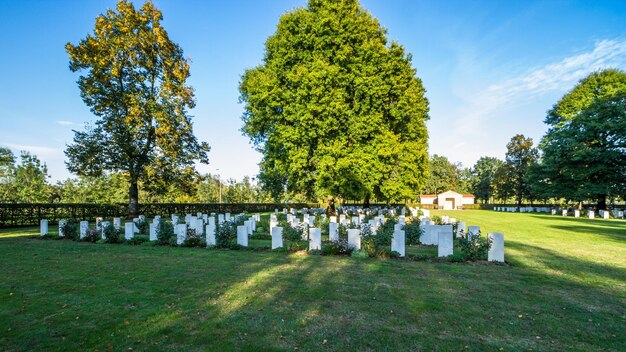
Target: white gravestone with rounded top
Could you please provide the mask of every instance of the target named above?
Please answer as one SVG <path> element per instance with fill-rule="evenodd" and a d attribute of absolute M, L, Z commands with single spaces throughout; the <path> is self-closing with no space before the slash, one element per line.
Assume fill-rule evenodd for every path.
<path fill-rule="evenodd" d="M 40 236 L 44 236 L 48 234 L 48 220 L 44 219 L 43 219 L 41 220 L 40 221 Z"/>
<path fill-rule="evenodd" d="M 210 224 L 206 225 L 206 245 L 209 246 L 215 246 L 216 244 L 216 233 L 215 235 L 216 228 L 214 224 Z"/>
<path fill-rule="evenodd" d="M 86 237 L 87 230 L 89 225 L 88 221 L 81 221 L 80 223 L 80 227 L 79 238 L 82 239 Z"/>
<path fill-rule="evenodd" d="M 329 240 L 332 241 L 336 242 L 339 240 L 338 233 L 338 224 L 335 222 L 330 222 L 329 225 Z"/>
<path fill-rule="evenodd" d="M 132 239 L 134 236 L 134 231 L 135 223 L 133 222 L 126 222 L 125 225 L 125 239 L 128 240 Z"/>

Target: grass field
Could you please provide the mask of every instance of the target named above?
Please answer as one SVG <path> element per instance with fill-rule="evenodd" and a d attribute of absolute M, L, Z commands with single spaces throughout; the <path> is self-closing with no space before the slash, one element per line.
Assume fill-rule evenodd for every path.
<path fill-rule="evenodd" d="M 419 262 L 250 251 L 228 251 L 181 248 L 97 244 L 35 239 L 37 228 L 0 230 L 0 351 L 37 350 L 117 351 L 126 350 L 173 350 L 184 351 L 229 350 L 416 351 L 443 350 L 626 351 L 626 221 L 577 219 L 545 215 L 500 213 L 477 211 L 439 212 L 481 227 L 483 232 L 504 232 L 508 266 Z"/>

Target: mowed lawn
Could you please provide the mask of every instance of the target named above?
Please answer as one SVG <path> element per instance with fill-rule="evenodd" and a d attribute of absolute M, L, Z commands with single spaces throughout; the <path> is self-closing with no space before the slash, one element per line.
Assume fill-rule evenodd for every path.
<path fill-rule="evenodd" d="M 508 265 L 456 264 L 290 254 L 261 251 L 229 251 L 181 248 L 97 244 L 35 239 L 37 228 L 0 231 L 0 350 L 150 351 L 167 350 L 187 351 L 228 350 L 428 351 L 433 350 L 504 351 L 626 351 L 626 221 L 577 219 L 546 215 L 501 213 L 480 211 L 432 212 L 437 215 L 447 214 L 482 228 L 483 232 L 504 232 Z"/>

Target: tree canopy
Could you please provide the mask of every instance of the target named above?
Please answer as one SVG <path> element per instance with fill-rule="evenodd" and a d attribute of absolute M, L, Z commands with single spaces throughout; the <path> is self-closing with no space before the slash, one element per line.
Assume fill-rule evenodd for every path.
<path fill-rule="evenodd" d="M 245 105 L 243 132 L 263 155 L 260 165 L 259 181 L 276 195 L 285 192 L 303 192 L 312 197 L 334 196 L 346 199 L 366 199 L 373 197 L 383 200 L 415 199 L 422 187 L 428 171 L 427 132 L 425 122 L 428 118 L 428 103 L 422 83 L 411 64 L 411 56 L 396 42 L 388 42 L 385 29 L 355 1 L 310 0 L 306 8 L 300 8 L 281 16 L 276 32 L 266 41 L 263 64 L 245 72 L 240 83 L 241 100 Z"/>
<path fill-rule="evenodd" d="M 626 73 L 618 70 L 605 70 L 592 73 L 582 80 L 549 111 L 545 121 L 550 126 L 542 140 L 540 147 L 543 153 L 540 167 L 537 173 L 539 188 L 549 196 L 579 201 L 596 198 L 599 209 L 605 209 L 607 196 L 619 196 L 623 198 L 626 193 Z"/>
<path fill-rule="evenodd" d="M 83 100 L 98 118 L 93 126 L 88 126 L 85 131 L 75 131 L 74 143 L 66 148 L 67 166 L 72 173 L 87 176 L 100 176 L 106 171 L 123 172 L 129 178 L 129 214 L 136 214 L 139 194 L 138 185 L 140 180 L 159 179 L 172 181 L 196 161 L 208 163 L 209 144 L 199 142 L 193 134 L 191 118 L 187 111 L 195 105 L 193 89 L 185 83 L 189 76 L 189 64 L 180 47 L 170 39 L 161 24 L 163 14 L 148 1 L 137 11 L 129 1 L 122 0 L 117 3 L 116 11 L 110 10 L 97 17 L 94 31 L 76 45 L 68 43 L 66 49 L 70 57 L 70 70 L 83 72 L 78 81 Z"/>
<path fill-rule="evenodd" d="M 486 203 L 489 203 L 492 197 L 495 196 L 497 187 L 496 177 L 498 169 L 502 168 L 504 163 L 501 160 L 494 157 L 481 157 L 475 164 L 471 170 L 472 176 L 471 183 L 472 191 L 477 200 L 481 200 Z"/>
<path fill-rule="evenodd" d="M 527 176 L 531 167 L 536 164 L 539 156 L 538 151 L 533 145 L 533 138 L 527 138 L 522 134 L 518 134 L 513 136 L 507 146 L 507 151 L 505 155 L 505 164 L 499 176 L 501 182 L 503 177 L 510 186 L 510 190 L 515 197 L 518 206 L 521 206 L 523 199 L 532 199 L 531 187 Z"/>
<path fill-rule="evenodd" d="M 462 171 L 460 167 L 449 161 L 447 157 L 434 154 L 430 160 L 430 173 L 423 189 L 423 193 L 428 194 L 438 194 L 450 190 L 463 193 L 467 191 L 462 185 L 461 179 Z"/>

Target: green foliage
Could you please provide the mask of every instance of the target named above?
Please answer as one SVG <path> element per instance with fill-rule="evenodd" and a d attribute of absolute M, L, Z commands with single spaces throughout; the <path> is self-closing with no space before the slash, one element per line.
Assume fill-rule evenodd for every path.
<path fill-rule="evenodd" d="M 101 235 L 99 231 L 98 231 L 94 228 L 87 228 L 86 234 L 85 237 L 82 238 L 81 241 L 88 242 L 95 242 L 101 239 Z"/>
<path fill-rule="evenodd" d="M 405 232 L 405 239 L 407 245 L 417 245 L 421 243 L 420 238 L 422 234 L 422 230 L 419 225 L 420 225 L 419 220 L 416 219 L 412 222 L 406 223 L 403 228 Z"/>
<path fill-rule="evenodd" d="M 135 235 L 130 239 L 126 240 L 125 243 L 131 245 L 141 245 L 145 243 L 150 242 L 149 240 L 149 236 L 143 235 Z"/>
<path fill-rule="evenodd" d="M 78 222 L 72 220 L 68 220 L 63 227 L 64 234 L 64 238 L 66 238 L 72 240 L 77 240 L 79 239 L 80 231 L 80 226 Z"/>
<path fill-rule="evenodd" d="M 489 203 L 491 199 L 495 194 L 497 185 L 496 178 L 496 172 L 505 164 L 500 159 L 493 157 L 481 157 L 475 164 L 471 170 L 472 175 L 471 184 L 471 191 L 475 196 L 477 201 L 481 200 L 485 203 Z"/>
<path fill-rule="evenodd" d="M 450 190 L 461 192 L 465 192 L 461 188 L 461 180 L 460 178 L 461 170 L 460 166 L 449 161 L 447 157 L 434 154 L 430 160 L 430 173 L 423 189 L 423 193 L 428 194 L 438 194 Z"/>
<path fill-rule="evenodd" d="M 481 236 L 479 231 L 479 235 L 471 236 L 467 235 L 458 239 L 459 247 L 465 261 L 487 260 L 487 255 L 491 244 L 489 239 Z"/>
<path fill-rule="evenodd" d="M 422 83 L 411 64 L 411 56 L 396 42 L 388 43 L 385 31 L 376 20 L 354 0 L 344 1 L 316 0 L 281 17 L 277 30 L 266 42 L 266 52 L 261 66 L 245 71 L 240 86 L 241 100 L 245 105 L 243 133 L 248 136 L 263 156 L 260 166 L 259 181 L 277 197 L 285 191 L 292 193 L 303 192 L 306 197 L 315 198 L 330 195 L 346 199 L 378 199 L 393 200 L 414 199 L 421 188 L 428 168 L 427 136 L 428 103 Z"/>
<path fill-rule="evenodd" d="M 330 241 L 326 241 L 322 243 L 322 251 L 321 251 L 323 255 L 349 255 L 352 253 L 353 249 L 349 247 L 347 241 L 343 240 L 336 241 L 338 242 Z"/>
<path fill-rule="evenodd" d="M 152 180 L 156 186 L 177 180 L 191 168 L 196 160 L 208 164 L 207 153 L 210 147 L 205 143 L 199 143 L 192 132 L 192 123 L 187 111 L 195 106 L 193 89 L 185 83 L 189 75 L 189 65 L 180 47 L 169 39 L 167 32 L 161 25 L 162 13 L 150 2 L 146 2 L 139 11 L 129 1 L 119 0 L 116 11 L 110 10 L 97 17 L 94 31 L 76 45 L 69 43 L 65 47 L 70 57 L 70 70 L 85 72 L 79 77 L 78 85 L 85 103 L 98 118 L 94 126 L 88 126 L 84 132 L 75 131 L 74 143 L 66 148 L 67 168 L 77 175 L 98 176 L 107 171 L 122 171 L 127 173 L 130 185 L 129 192 L 129 214 L 136 214 L 138 201 L 138 181 L 143 180 Z"/>
<path fill-rule="evenodd" d="M 201 234 L 196 233 L 196 229 L 188 228 L 187 230 L 187 234 L 186 238 L 183 242 L 182 246 L 187 247 L 206 247 L 206 243 L 205 240 Z"/>
<path fill-rule="evenodd" d="M 216 248 L 229 248 L 233 249 L 236 245 L 237 233 L 237 224 L 231 221 L 227 221 L 220 224 L 218 224 L 216 228 Z"/>
<path fill-rule="evenodd" d="M 15 163 L 15 157 L 9 148 L 0 148 L 0 202 L 13 202 L 36 203 L 50 202 L 52 194 L 51 189 L 47 181 L 49 177 L 46 164 L 41 162 L 37 156 L 25 151 L 21 152 L 20 157 L 21 161 L 17 166 Z"/>
<path fill-rule="evenodd" d="M 161 218 L 158 226 L 156 230 L 156 234 L 158 243 L 162 245 L 168 245 L 176 243 L 176 236 L 174 226 L 171 221 Z"/>
<path fill-rule="evenodd" d="M 363 250 L 356 250 L 358 251 L 354 251 L 351 253 L 351 257 L 359 259 L 365 259 L 370 257 L 370 255 L 367 251 Z"/>
<path fill-rule="evenodd" d="M 124 237 L 121 229 L 116 229 L 114 225 L 112 224 L 108 224 L 105 226 L 103 226 L 103 233 L 105 238 L 104 239 L 105 243 L 123 243 L 124 241 Z"/>
<path fill-rule="evenodd" d="M 626 121 L 626 73 L 618 70 L 605 70 L 592 73 L 582 80 L 549 111 L 545 121 L 549 127 L 540 144 L 543 155 L 542 162 L 534 173 L 537 191 L 553 197 L 561 197 L 566 199 L 580 201 L 588 199 L 597 199 L 599 209 L 606 209 L 607 196 L 626 198 Z"/>
<path fill-rule="evenodd" d="M 513 137 L 507 145 L 507 149 L 504 166 L 502 168 L 499 181 L 510 185 L 512 192 L 516 199 L 518 206 L 521 206 L 523 199 L 533 199 L 530 183 L 528 180 L 528 174 L 533 165 L 536 164 L 539 156 L 537 149 L 533 147 L 533 142 L 532 138 L 526 138 L 523 134 L 518 134 Z"/>

